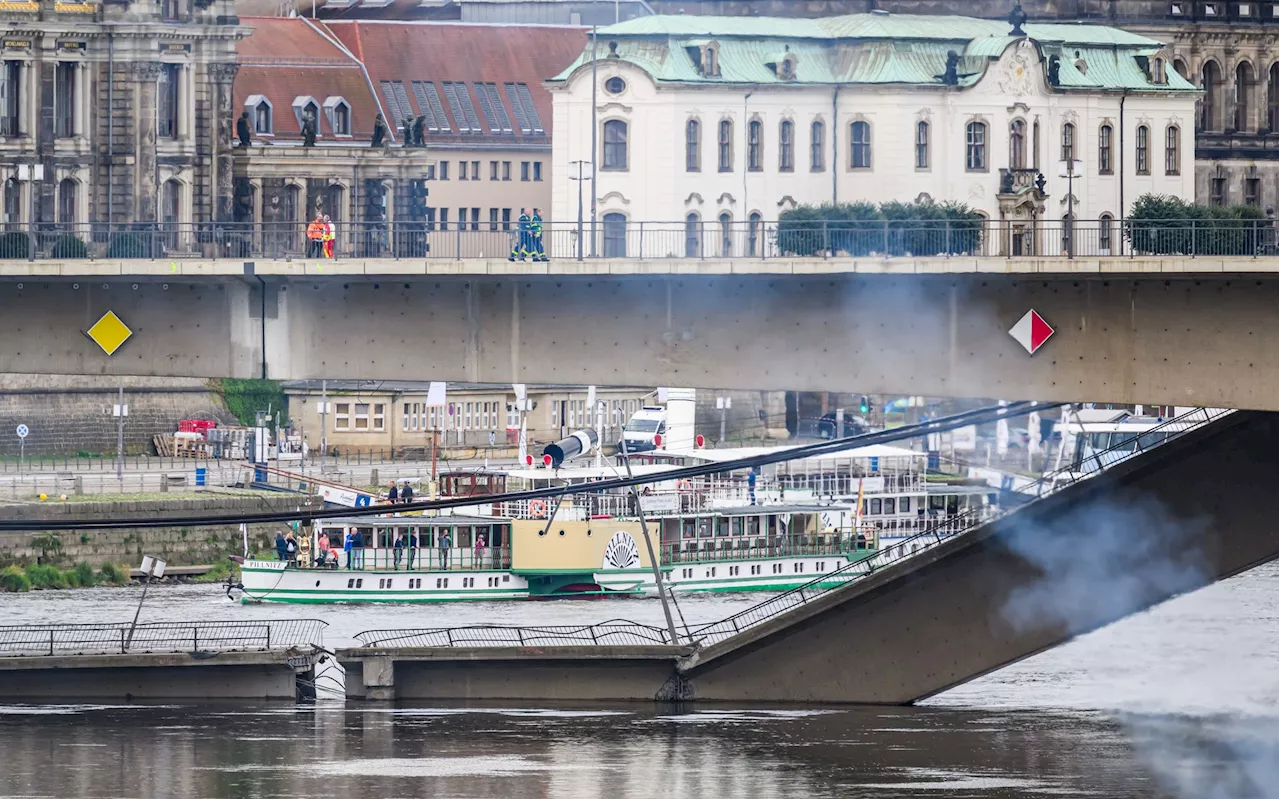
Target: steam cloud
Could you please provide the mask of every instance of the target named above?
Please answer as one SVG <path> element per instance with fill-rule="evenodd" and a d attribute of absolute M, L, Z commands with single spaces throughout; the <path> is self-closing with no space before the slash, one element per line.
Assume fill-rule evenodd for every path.
<path fill-rule="evenodd" d="M 1086 508 L 1073 508 L 1066 513 L 1074 527 L 1066 530 L 1061 522 L 1051 525 L 1028 524 L 1016 529 L 1006 542 L 1009 549 L 1039 569 L 1043 576 L 1028 584 L 1011 589 L 1000 615 L 1018 632 L 1050 625 L 1065 625 L 1072 633 L 1117 619 L 1149 605 L 1153 597 L 1161 599 L 1198 587 L 1211 579 L 1200 543 L 1209 526 L 1208 518 L 1174 519 L 1162 504 L 1146 496 L 1126 503 L 1105 502 Z"/>

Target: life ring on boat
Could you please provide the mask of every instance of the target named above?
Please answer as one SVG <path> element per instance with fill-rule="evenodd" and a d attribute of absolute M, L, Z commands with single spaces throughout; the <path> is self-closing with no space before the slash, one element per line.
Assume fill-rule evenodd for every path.
<path fill-rule="evenodd" d="M 681 491 L 692 491 L 693 487 L 692 482 L 688 479 L 681 479 L 677 481 L 677 489 Z"/>
<path fill-rule="evenodd" d="M 546 505 L 544 501 L 540 499 L 534 499 L 529 502 L 529 511 L 530 515 L 536 518 L 540 518 L 544 516 L 546 511 Z"/>

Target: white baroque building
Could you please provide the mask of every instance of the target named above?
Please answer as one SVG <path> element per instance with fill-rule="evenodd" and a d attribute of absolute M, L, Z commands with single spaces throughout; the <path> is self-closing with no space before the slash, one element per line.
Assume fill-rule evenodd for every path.
<path fill-rule="evenodd" d="M 578 163 L 592 161 L 593 79 L 595 75 L 597 198 L 604 254 L 658 257 L 669 254 L 755 255 L 773 219 L 799 204 L 927 199 L 964 202 L 988 219 L 1008 221 L 1000 252 L 1056 254 L 1069 206 L 1067 178 L 1060 176 L 1066 158 L 1077 162 L 1071 184 L 1077 241 L 1088 228 L 1092 254 L 1109 253 L 1118 234 L 1115 223 L 1139 195 L 1155 193 L 1194 198 L 1194 128 L 1198 90 L 1173 70 L 1162 43 L 1113 28 L 1080 24 L 1026 24 L 1021 30 L 999 20 L 872 13 L 814 19 L 663 16 L 639 18 L 603 29 L 577 60 L 547 84 L 552 94 L 555 131 L 552 219 L 575 220 L 578 210 Z M 640 227 L 671 230 L 671 243 L 653 232 L 637 236 Z M 713 234 L 681 235 L 695 227 Z"/>

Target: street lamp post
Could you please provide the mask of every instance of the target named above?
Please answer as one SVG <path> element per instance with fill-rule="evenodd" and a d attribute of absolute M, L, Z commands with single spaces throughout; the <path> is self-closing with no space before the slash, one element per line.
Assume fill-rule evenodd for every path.
<path fill-rule="evenodd" d="M 569 178 L 577 182 L 578 186 L 577 229 L 577 260 L 582 261 L 584 257 L 584 215 L 583 182 L 588 179 L 583 173 L 584 166 L 593 162 L 584 160 L 577 160 L 570 163 L 577 167 L 577 175 Z"/>
<path fill-rule="evenodd" d="M 1073 186 L 1074 178 L 1079 174 L 1078 170 L 1080 162 L 1073 158 L 1060 162 L 1060 176 L 1068 179 L 1068 193 L 1067 200 L 1068 208 L 1065 228 L 1066 246 L 1066 254 L 1069 259 L 1074 257 L 1074 197 Z"/>

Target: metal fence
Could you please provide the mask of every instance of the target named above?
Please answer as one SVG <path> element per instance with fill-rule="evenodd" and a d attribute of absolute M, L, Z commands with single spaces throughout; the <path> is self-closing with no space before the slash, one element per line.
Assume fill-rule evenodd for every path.
<path fill-rule="evenodd" d="M 129 623 L 32 625 L 0 626 L 0 656 L 40 656 L 60 654 L 113 654 L 166 652 L 259 651 L 321 645 L 326 622 L 313 619 L 294 619 L 266 622 L 240 621 L 204 621 L 139 623 L 130 636 Z"/>
<path fill-rule="evenodd" d="M 700 646 L 719 642 L 798 607 L 856 580 L 1000 518 L 1011 510 L 1006 509 L 994 516 L 980 508 L 958 517 L 970 517 L 972 522 L 957 533 L 946 534 L 934 526 L 919 534 L 903 540 L 867 559 L 857 561 L 727 618 L 689 631 L 690 640 Z M 1231 410 L 1197 408 L 1097 454 L 1098 465 L 1109 467 L 1231 413 Z M 1023 492 L 1040 498 L 1101 473 L 1101 468 L 1094 471 L 1079 471 L 1073 465 L 1042 476 Z M 957 518 L 947 520 L 954 528 Z"/>
<path fill-rule="evenodd" d="M 619 619 L 589 625 L 571 626 L 516 627 L 496 625 L 477 625 L 462 627 L 364 631 L 354 636 L 363 646 L 372 648 L 403 647 L 433 648 L 530 646 L 539 647 L 551 647 L 597 645 L 667 645 L 669 636 L 665 629 Z"/>
<path fill-rule="evenodd" d="M 1005 508 L 993 514 L 988 508 L 979 508 L 930 524 L 926 530 L 849 564 L 720 621 L 684 630 L 689 645 L 702 646 L 719 642 L 810 602 L 832 591 L 1000 518 L 1011 510 Z M 623 620 L 612 621 L 578 627 L 515 627 L 495 625 L 423 630 L 384 630 L 361 633 L 356 636 L 365 646 L 476 647 L 530 645 L 543 646 L 573 646 L 595 644 L 669 644 L 666 630 Z M 1108 467 L 1229 414 L 1231 410 L 1197 408 L 1091 456 L 1099 467 Z M 1042 476 L 1022 492 L 1040 498 L 1098 474 L 1102 470 L 1078 471 L 1075 464 Z"/>
<path fill-rule="evenodd" d="M 880 258 L 973 256 L 990 257 L 1137 257 L 1146 255 L 1231 256 L 1263 257 L 1277 254 L 1276 220 L 1189 220 L 1063 219 L 1011 222 L 994 220 L 854 221 L 643 222 L 609 217 L 594 226 L 546 222 L 540 239 L 522 238 L 516 222 L 487 221 L 447 222 L 335 222 L 331 257 L 323 244 L 306 238 L 306 223 L 264 223 L 8 224 L 0 232 L 0 259 L 52 260 L 89 259 L 289 259 L 310 260 L 358 258 L 423 259 L 506 258 L 515 250 L 528 250 L 527 258 L 582 259 L 613 258 L 658 259 Z"/>

